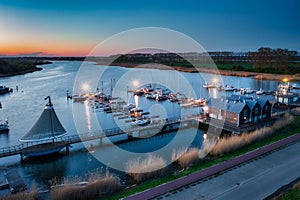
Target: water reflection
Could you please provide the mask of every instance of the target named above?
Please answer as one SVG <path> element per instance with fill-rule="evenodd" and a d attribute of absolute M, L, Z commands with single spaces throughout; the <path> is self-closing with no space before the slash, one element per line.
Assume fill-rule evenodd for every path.
<path fill-rule="evenodd" d="M 85 114 L 87 122 L 87 125 L 88 133 L 92 132 L 91 118 L 90 109 L 89 104 L 88 106 L 88 101 L 86 101 L 84 102 Z"/>
<path fill-rule="evenodd" d="M 72 112 L 78 111 L 82 133 L 92 132 L 100 129 L 99 126 L 103 129 L 120 126 L 129 126 L 124 120 L 119 120 L 111 114 L 107 114 L 100 110 L 95 111 L 90 108 L 87 102 L 83 104 L 71 102 L 67 103 L 65 90 L 72 91 L 75 78 L 81 62 L 59 61 L 52 63 L 54 64 L 43 65 L 44 70 L 24 75 L 11 77 L 1 78 L 2 82 L 11 87 L 19 86 L 19 91 L 15 91 L 9 95 L 0 96 L 0 100 L 3 106 L 2 115 L 8 118 L 10 122 L 10 130 L 8 134 L 0 134 L 0 146 L 5 147 L 11 145 L 19 144 L 19 140 L 32 126 L 35 123 L 43 109 L 45 103 L 43 100 L 47 95 L 51 95 L 56 112 L 63 125 L 69 134 L 77 134 L 76 126 L 73 120 Z M 23 166 L 19 165 L 19 156 L 15 156 L 7 158 L 0 158 L 0 166 L 5 164 L 10 168 L 17 168 L 22 171 L 27 182 L 30 186 L 33 180 L 39 183 L 48 184 L 49 179 L 55 176 L 59 177 L 81 175 L 98 168 L 106 167 L 85 150 L 82 144 L 75 144 L 71 150 L 70 155 L 64 157 L 64 154 L 39 160 L 36 162 L 27 163 Z M 104 66 L 98 66 L 93 63 L 84 63 L 90 71 L 85 75 L 88 80 L 90 73 L 97 74 L 105 69 L 105 71 L 101 79 L 95 79 L 91 86 L 91 92 L 96 91 L 96 87 L 101 88 L 102 80 L 104 93 L 109 94 L 110 90 L 111 79 L 115 79 L 116 88 L 113 93 L 118 96 L 123 96 L 128 102 L 132 102 L 154 115 L 160 115 L 162 118 L 167 117 L 176 117 L 200 112 L 196 109 L 183 109 L 176 103 L 172 103 L 168 101 L 160 102 L 146 100 L 145 96 L 139 97 L 133 97 L 131 93 L 127 93 L 127 87 L 131 86 L 130 79 L 126 79 L 126 74 L 130 69 L 118 67 L 110 67 L 108 71 Z M 217 97 L 220 93 L 215 89 L 206 90 L 202 87 L 205 82 L 203 78 L 212 82 L 215 75 L 203 73 L 186 73 L 175 71 L 148 69 L 138 69 L 136 77 L 142 74 L 147 77 L 145 83 L 150 83 L 160 82 L 175 92 L 185 93 L 189 97 L 199 98 L 202 97 Z M 143 141 L 138 141 L 134 143 L 120 144 L 120 148 L 135 152 L 150 152 L 161 148 L 172 140 L 175 134 L 171 133 L 163 137 L 158 137 Z M 259 90 L 261 86 L 261 81 L 246 77 L 222 76 L 224 83 L 236 87 L 250 88 L 254 90 Z M 119 159 L 118 155 L 114 154 L 114 150 L 110 147 L 100 148 L 98 140 L 92 141 L 95 147 L 95 152 L 106 156 L 110 162 L 114 162 Z M 262 80 L 262 86 L 264 91 L 276 90 L 279 82 Z M 202 132 L 200 131 L 195 139 L 195 144 L 202 145 Z M 190 131 L 184 130 L 188 133 L 180 136 L 183 141 Z M 296 83 L 299 88 L 300 83 Z"/>

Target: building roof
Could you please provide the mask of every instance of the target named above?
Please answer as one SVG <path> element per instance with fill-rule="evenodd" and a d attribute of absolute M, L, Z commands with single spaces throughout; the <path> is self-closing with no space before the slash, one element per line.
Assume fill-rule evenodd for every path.
<path fill-rule="evenodd" d="M 207 104 L 208 107 L 210 107 L 221 110 L 224 110 L 235 113 L 239 113 L 243 110 L 245 106 L 247 106 L 246 102 L 244 101 L 236 100 L 232 101 L 227 99 L 222 98 L 220 99 L 210 99 Z"/>
<path fill-rule="evenodd" d="M 235 113 L 241 113 L 241 112 L 247 104 L 245 102 L 237 101 L 229 101 L 227 105 L 227 111 Z"/>
<path fill-rule="evenodd" d="M 53 104 L 47 104 L 44 110 L 39 118 L 32 128 L 19 140 L 22 142 L 28 142 L 37 141 L 48 140 L 65 135 L 66 131 L 60 122 L 58 118 L 52 105 Z"/>
<path fill-rule="evenodd" d="M 219 99 L 210 99 L 207 104 L 210 107 L 221 110 L 224 110 L 235 113 L 240 113 L 243 109 L 246 106 L 250 108 L 250 110 L 254 110 L 252 109 L 257 105 L 255 104 L 259 104 L 260 107 L 263 107 L 269 100 L 265 98 L 255 98 L 251 96 L 237 95 L 233 95 L 229 97 L 223 97 Z"/>
<path fill-rule="evenodd" d="M 251 110 L 256 106 L 257 102 L 258 101 L 252 100 L 245 100 L 246 104 L 248 105 Z"/>
<path fill-rule="evenodd" d="M 263 108 L 264 105 L 268 102 L 269 102 L 268 99 L 256 99 L 256 100 L 261 107 Z"/>

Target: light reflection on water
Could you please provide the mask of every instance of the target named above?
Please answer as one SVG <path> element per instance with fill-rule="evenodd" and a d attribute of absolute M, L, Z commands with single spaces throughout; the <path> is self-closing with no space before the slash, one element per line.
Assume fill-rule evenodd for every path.
<path fill-rule="evenodd" d="M 51 96 L 56 112 L 61 122 L 70 135 L 76 133 L 76 128 L 73 118 L 72 109 L 79 109 L 83 114 L 80 119 L 84 122 L 82 131 L 88 132 L 98 130 L 100 125 L 103 129 L 119 126 L 130 125 L 124 121 L 116 121 L 112 114 L 107 114 L 100 111 L 91 110 L 87 102 L 83 104 L 79 103 L 74 104 L 66 99 L 66 90 L 72 91 L 75 76 L 82 62 L 60 61 L 55 61 L 53 64 L 43 65 L 44 70 L 28 74 L 4 78 L 0 78 L 0 84 L 15 88 L 18 85 L 19 91 L 14 90 L 12 94 L 0 96 L 0 100 L 3 107 L 0 111 L 0 118 L 8 118 L 10 123 L 10 132 L 7 134 L 0 134 L 0 146 L 2 147 L 19 144 L 19 139 L 31 128 L 38 118 L 42 111 L 46 102 L 42 99 L 49 95 Z M 48 184 L 48 181 L 55 176 L 61 177 L 68 176 L 82 175 L 88 172 L 105 166 L 95 159 L 83 148 L 83 144 L 74 144 L 69 156 L 51 156 L 46 158 L 42 158 L 30 163 L 21 166 L 19 163 L 19 156 L 15 156 L 4 158 L 0 158 L 0 167 L 17 168 L 24 177 L 29 186 L 33 180 L 38 184 Z M 162 116 L 173 117 L 177 117 L 181 115 L 189 114 L 193 111 L 189 109 L 181 109 L 179 105 L 168 101 L 160 102 L 146 100 L 146 97 L 136 97 L 132 100 L 132 96 L 125 91 L 125 96 L 127 101 L 131 101 L 155 115 L 157 113 Z M 175 90 L 182 92 L 185 91 L 183 81 L 175 73 L 180 73 L 190 83 L 197 98 L 202 97 L 217 96 L 218 92 L 214 89 L 209 90 L 202 88 L 204 81 L 198 73 L 186 73 L 171 71 L 162 73 L 168 74 L 165 79 L 165 85 L 171 84 Z M 133 143 L 122 144 L 121 147 L 129 151 L 148 152 L 162 147 L 172 140 L 175 133 L 171 133 L 161 137 L 149 139 L 144 142 L 137 141 Z M 110 78 L 116 79 L 116 86 L 119 80 L 129 69 L 118 67 L 110 67 L 99 81 L 98 88 L 101 88 L 101 81 L 103 81 L 104 93 L 110 93 Z M 261 85 L 261 81 L 245 77 L 223 77 L 224 84 L 259 90 Z M 275 81 L 262 81 L 262 87 L 266 91 L 276 89 L 279 83 Z M 114 155 L 107 146 L 106 148 L 96 149 L 96 153 L 104 153 L 113 159 L 117 159 L 118 155 Z M 151 81 L 155 82 L 155 75 L 162 72 L 157 70 L 140 69 L 140 73 L 145 73 L 150 74 Z M 201 147 L 202 139 L 202 132 L 200 130 L 193 144 Z M 94 68 L 104 68 L 93 63 L 86 63 L 93 73 Z M 201 74 L 208 79 L 213 79 L 214 75 L 210 74 Z M 91 141 L 98 148 L 99 141 Z M 117 96 L 119 92 L 124 92 L 124 91 L 114 91 Z M 193 112 L 200 112 L 194 108 Z M 189 130 L 185 130 L 188 136 Z"/>

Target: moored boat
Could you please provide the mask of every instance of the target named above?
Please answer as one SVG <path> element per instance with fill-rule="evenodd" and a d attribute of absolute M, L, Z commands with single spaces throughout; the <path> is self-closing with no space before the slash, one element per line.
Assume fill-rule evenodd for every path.
<path fill-rule="evenodd" d="M 214 84 L 206 83 L 203 85 L 203 87 L 208 89 L 209 88 L 214 88 L 218 87 Z"/>
<path fill-rule="evenodd" d="M 224 89 L 226 91 L 234 91 L 236 89 L 232 86 L 226 85 Z"/>
<path fill-rule="evenodd" d="M 32 128 L 20 139 L 20 142 L 25 143 L 30 143 L 35 142 L 39 144 L 34 145 L 27 148 L 23 155 L 31 157 L 37 156 L 41 156 L 56 153 L 66 146 L 60 142 L 56 142 L 56 139 L 61 137 L 67 134 L 66 131 L 60 122 L 56 114 L 52 104 L 50 96 L 44 98 L 49 100 L 44 109 L 44 110 L 39 118 Z"/>
<path fill-rule="evenodd" d="M 132 126 L 144 126 L 150 123 L 150 119 L 146 118 L 142 119 L 139 119 L 131 123 Z"/>
<path fill-rule="evenodd" d="M 6 120 L 3 121 L 5 122 L 0 122 L 0 132 L 7 132 L 9 130 L 9 126 L 7 118 Z"/>
<path fill-rule="evenodd" d="M 1 85 L 0 88 L 0 94 L 4 94 L 8 93 L 13 92 L 13 89 L 8 87 L 4 86 Z"/>
<path fill-rule="evenodd" d="M 264 94 L 264 89 L 263 91 L 261 87 L 260 90 L 256 91 L 257 96 L 258 95 L 260 95 Z"/>
<path fill-rule="evenodd" d="M 133 91 L 134 95 L 141 96 L 145 94 L 144 90 L 142 89 L 137 89 L 139 90 L 135 90 L 134 93 Z"/>

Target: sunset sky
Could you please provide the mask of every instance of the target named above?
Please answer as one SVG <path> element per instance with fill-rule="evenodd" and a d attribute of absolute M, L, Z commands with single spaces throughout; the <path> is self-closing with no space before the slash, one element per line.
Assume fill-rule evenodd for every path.
<path fill-rule="evenodd" d="M 0 56 L 10 55 L 63 56 L 85 56 L 100 42 L 113 35 L 129 29 L 143 27 L 160 27 L 172 29 L 183 33 L 191 37 L 201 44 L 207 51 L 216 50 L 244 51 L 255 50 L 262 46 L 267 46 L 273 48 L 285 48 L 300 51 L 300 28 L 299 24 L 300 18 L 300 1 L 296 0 L 235 1 L 231 0 L 227 1 L 220 0 L 204 1 L 191 0 L 179 1 L 158 0 L 146 1 L 139 0 L 135 1 L 100 1 L 78 0 L 71 1 L 57 0 L 0 0 Z"/>

